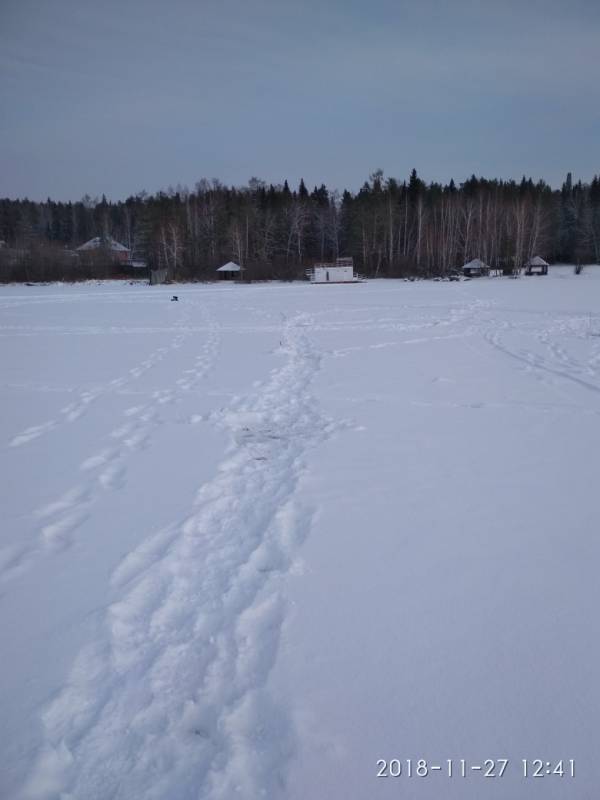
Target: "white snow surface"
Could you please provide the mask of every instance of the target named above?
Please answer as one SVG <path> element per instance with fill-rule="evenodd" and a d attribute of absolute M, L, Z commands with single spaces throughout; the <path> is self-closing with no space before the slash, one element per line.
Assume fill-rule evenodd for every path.
<path fill-rule="evenodd" d="M 287 800 L 593 798 L 598 792 L 600 545 L 600 267 L 589 267 L 576 277 L 570 267 L 553 267 L 548 276 L 449 283 L 386 281 L 324 287 L 296 284 L 177 286 L 178 303 L 170 302 L 172 288 L 114 283 L 0 288 L 1 399 L 0 678 L 0 798 L 23 800 L 235 800 Z M 430 766 L 466 759 L 466 779 L 433 770 L 425 777 L 407 777 L 405 759 L 427 759 Z M 404 761 L 401 777 L 376 778 L 378 758 Z M 486 778 L 477 767 L 487 759 L 510 759 L 502 778 Z M 545 764 L 575 759 L 576 777 L 545 775 Z M 523 758 L 543 760 L 544 778 L 522 778 Z"/>

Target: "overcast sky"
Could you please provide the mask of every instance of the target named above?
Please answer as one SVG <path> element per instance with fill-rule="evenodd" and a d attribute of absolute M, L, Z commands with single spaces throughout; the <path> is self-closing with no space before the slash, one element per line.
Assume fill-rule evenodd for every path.
<path fill-rule="evenodd" d="M 559 185 L 567 171 L 587 180 L 600 171 L 600 0 L 297 0 L 93 0 L 0 0 L 0 196 L 76 200 L 86 193 L 118 199 L 145 189 L 152 192 L 179 183 L 192 187 L 201 176 L 243 186 L 251 176 L 295 185 L 302 176 L 309 186 L 323 181 L 331 187 L 356 189 L 378 167 L 388 176 L 404 178 L 414 165 L 425 180 L 462 181 L 471 174 L 510 178 L 526 174 Z"/>

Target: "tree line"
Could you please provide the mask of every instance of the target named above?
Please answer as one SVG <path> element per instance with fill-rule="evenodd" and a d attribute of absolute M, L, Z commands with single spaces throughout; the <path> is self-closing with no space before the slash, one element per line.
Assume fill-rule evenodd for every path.
<path fill-rule="evenodd" d="M 104 250 L 73 256 L 76 247 L 92 237 L 113 238 L 130 248 L 132 260 L 144 260 L 151 268 L 166 268 L 172 280 L 214 279 L 216 268 L 231 259 L 245 266 L 248 279 L 297 279 L 314 263 L 352 255 L 356 270 L 368 277 L 441 276 L 476 256 L 495 268 L 520 266 L 530 257 L 540 253 L 546 260 L 582 263 L 600 260 L 600 178 L 596 175 L 590 183 L 573 182 L 570 172 L 560 190 L 524 177 L 520 182 L 472 177 L 460 184 L 425 183 L 414 169 L 406 181 L 387 177 L 378 169 L 356 193 L 331 191 L 323 184 L 309 192 L 303 180 L 294 190 L 286 182 L 274 186 L 254 177 L 243 187 L 229 187 L 216 180 L 201 179 L 192 190 L 180 186 L 151 195 L 144 192 L 117 202 L 86 197 L 77 202 L 65 202 L 0 199 L 0 281 L 97 278 L 126 273 L 127 267 L 115 265 Z"/>

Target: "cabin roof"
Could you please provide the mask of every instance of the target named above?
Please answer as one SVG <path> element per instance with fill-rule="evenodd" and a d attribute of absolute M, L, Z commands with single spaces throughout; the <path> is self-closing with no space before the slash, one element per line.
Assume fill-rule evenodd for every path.
<path fill-rule="evenodd" d="M 114 251 L 125 252 L 129 252 L 129 249 L 111 237 L 104 239 L 101 237 L 95 237 L 76 248 L 78 251 L 82 251 L 98 249 L 105 246 Z"/>

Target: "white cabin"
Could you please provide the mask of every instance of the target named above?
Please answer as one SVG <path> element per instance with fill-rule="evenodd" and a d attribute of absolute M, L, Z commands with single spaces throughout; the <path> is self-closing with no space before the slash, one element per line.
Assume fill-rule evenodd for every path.
<path fill-rule="evenodd" d="M 330 283 L 354 283 L 360 280 L 354 273 L 353 258 L 337 258 L 336 262 L 315 264 L 307 273 L 309 280 L 313 283 L 325 284 Z"/>

